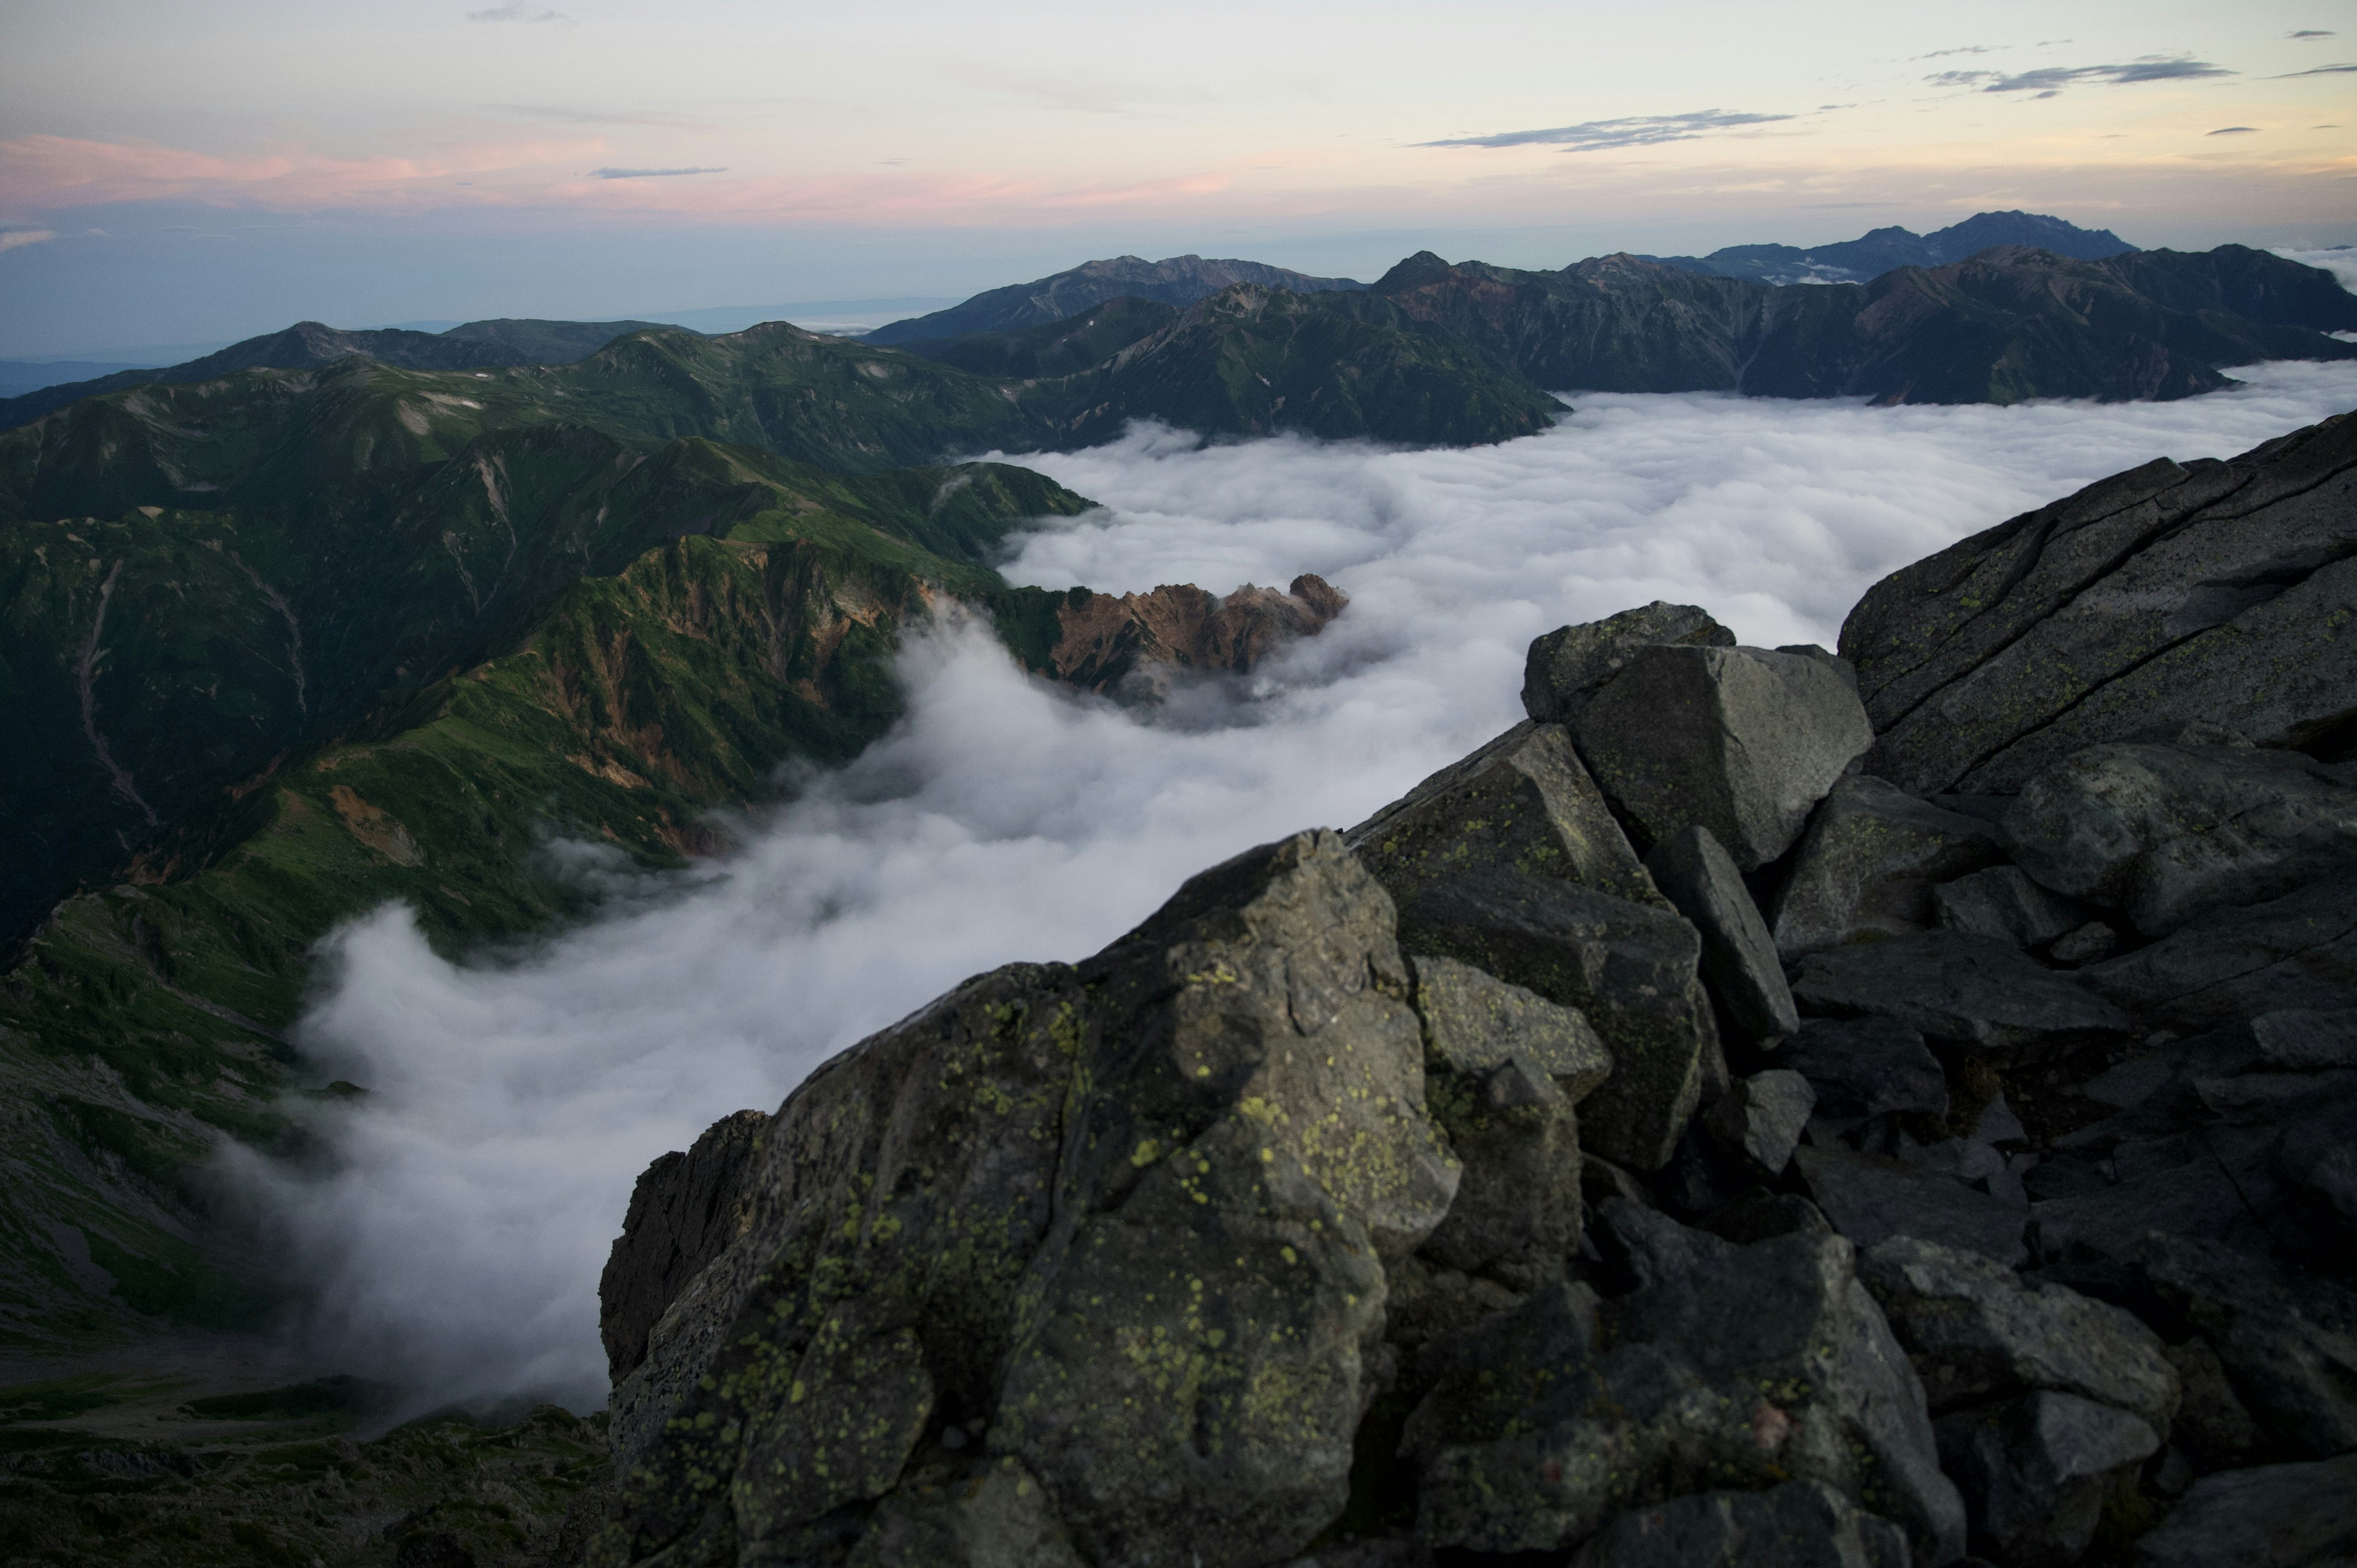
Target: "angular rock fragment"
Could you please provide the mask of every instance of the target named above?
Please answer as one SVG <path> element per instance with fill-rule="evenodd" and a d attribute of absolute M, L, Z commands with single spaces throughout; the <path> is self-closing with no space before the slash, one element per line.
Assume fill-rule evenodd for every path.
<path fill-rule="evenodd" d="M 2003 828 L 2018 865 L 2054 891 L 2122 910 L 2146 936 L 2163 935 L 2213 906 L 2257 904 L 2357 864 L 2357 793 L 2299 753 L 2224 745 L 2184 746 L 2119 743 L 2089 747 L 2026 783 Z"/>
<path fill-rule="evenodd" d="M 1842 1493 L 1820 1481 L 1793 1481 L 1761 1491 L 1712 1492 L 1688 1496 L 1622 1515 L 1594 1538 L 1573 1561 L 1573 1568 L 1905 1568 L 1910 1559 L 1904 1532 L 1886 1520 L 1858 1510 Z"/>
<path fill-rule="evenodd" d="M 2072 1394 L 2039 1391 L 2015 1402 L 1975 1431 L 1959 1469 L 1975 1549 L 2017 1568 L 2060 1568 L 2078 1561 L 2092 1544 L 2105 1495 L 2120 1473 L 2158 1451 L 2161 1440 L 2147 1423 L 2126 1412 Z"/>
<path fill-rule="evenodd" d="M 1576 1104 L 1609 1079 L 1613 1066 L 1609 1052 L 1585 1016 L 1575 1008 L 1560 1005 L 1471 966 L 1445 957 L 1421 956 L 1412 960 L 1415 1007 L 1429 1053 L 1447 1069 L 1472 1076 L 1485 1076 L 1520 1057 L 1538 1066 L 1570 1103 Z"/>
<path fill-rule="evenodd" d="M 1794 1033 L 1800 1023 L 1771 935 L 1731 858 L 1708 829 L 1695 825 L 1656 843 L 1645 863 L 1658 888 L 1702 935 L 1701 973 L 1729 1022 L 1759 1042 L 1773 1041 Z"/>
<path fill-rule="evenodd" d="M 1611 1054 L 1613 1072 L 1581 1108 L 1583 1143 L 1608 1159 L 1645 1170 L 1665 1163 L 1699 1102 L 1706 1056 L 1717 1053 L 1715 1025 L 1696 972 L 1700 941 L 1693 927 L 1668 910 L 1610 897 L 1552 877 L 1498 868 L 1428 883 L 1400 908 L 1400 939 L 1411 950 L 1456 959 L 1583 1014 Z"/>
<path fill-rule="evenodd" d="M 1730 1090 L 1712 1105 L 1704 1119 L 1708 1129 L 1725 1149 L 1770 1176 L 1780 1174 L 1790 1161 L 1815 1102 L 1815 1094 L 1802 1073 L 1781 1069 L 1760 1072 L 1736 1081 Z"/>
<path fill-rule="evenodd" d="M 2084 970 L 2079 978 L 2091 989 L 2139 1015 L 2182 1028 L 2205 1029 L 2228 1018 L 2249 1017 L 2279 1009 L 2340 1010 L 2357 1005 L 2357 877 L 2341 874 L 2264 904 L 2209 910 L 2148 947 Z"/>
<path fill-rule="evenodd" d="M 2115 1006 L 2076 981 L 2049 971 L 2004 942 L 1947 931 L 1834 949 L 1804 958 L 1793 989 L 1803 1012 L 1839 1016 L 1877 1015 L 1897 1019 L 1928 1036 L 1977 1048 L 1998 1062 L 2039 1059 L 2083 1043 L 2120 1038 L 2127 1034 L 2130 1021 Z"/>
<path fill-rule="evenodd" d="M 2083 965 L 2101 961 L 2113 956 L 2121 945 L 2119 933 L 2111 926 L 2100 921 L 2090 921 L 2071 930 L 2049 945 L 2048 956 L 2061 964 Z"/>
<path fill-rule="evenodd" d="M 2158 1528 L 2136 1543 L 2135 1568 L 2337 1568 L 2357 1559 L 2357 1454 L 2332 1459 L 2227 1471 L 2199 1481 Z"/>
<path fill-rule="evenodd" d="M 2087 914 L 2083 908 L 2039 885 L 2017 866 L 2002 865 L 1974 872 L 1932 890 L 1934 921 L 1941 928 L 2006 941 L 2025 949 L 2042 947 L 2086 923 Z"/>
<path fill-rule="evenodd" d="M 2180 1344 L 2167 1346 L 2163 1351 L 2179 1378 L 2181 1392 L 2178 1413 L 2169 1433 L 2172 1442 L 2184 1447 L 2193 1464 L 2204 1472 L 2245 1466 L 2263 1455 L 2266 1444 L 2255 1422 L 2234 1391 L 2224 1368 L 2204 1337 L 2197 1334 Z"/>
<path fill-rule="evenodd" d="M 1697 607 L 1655 602 L 1596 622 L 1565 627 L 1534 639 L 1527 651 L 1523 699 L 1526 713 L 1538 723 L 1562 723 L 1574 719 L 1595 692 L 1620 671 L 1641 648 L 1661 644 L 1720 647 L 1735 647 L 1735 635 Z"/>
<path fill-rule="evenodd" d="M 1529 1290 L 1560 1275 L 1580 1238 L 1581 1163 L 1575 1104 L 1607 1078 L 1611 1058 L 1581 1015 L 1453 960 L 1426 956 L 1414 960 L 1415 1005 L 1424 1026 L 1426 1052 L 1426 1103 L 1462 1167 L 1458 1191 L 1441 1225 L 1425 1243 L 1424 1253 L 1454 1270 L 1491 1275 L 1517 1289 Z"/>
<path fill-rule="evenodd" d="M 1858 1246 L 1869 1247 L 1895 1236 L 1915 1236 L 1984 1256 L 2009 1268 L 2027 1260 L 2022 1230 L 2029 1212 L 2023 1206 L 1979 1190 L 1949 1176 L 1889 1159 L 1835 1147 L 1803 1146 L 1793 1156 L 1812 1197 L 1839 1233 Z"/>
<path fill-rule="evenodd" d="M 1860 940 L 1916 934 L 1932 928 L 1936 916 L 1932 891 L 1937 885 L 1993 865 L 2004 856 L 1996 830 L 1977 819 L 1942 810 L 1904 793 L 1884 780 L 1861 776 L 1840 780 L 1815 811 L 1774 908 L 1773 926 L 1777 952 L 1788 963 L 1810 953 Z"/>
<path fill-rule="evenodd" d="M 1639 650 L 1571 722 L 1573 737 L 1599 785 L 1624 818 L 1632 822 L 1650 843 L 1694 824 L 1710 828 L 1740 869 L 1750 870 L 1781 857 L 1798 838 L 1813 809 L 1873 739 L 1857 694 L 1831 668 L 1811 658 L 1749 649 L 1656 646 Z"/>
<path fill-rule="evenodd" d="M 1560 878 L 1637 902 L 1663 907 L 1663 901 L 1560 725 L 1524 722 L 1426 780 L 1344 835 L 1369 868 L 1400 903 L 1434 879 L 1478 869 L 1505 868 Z"/>
<path fill-rule="evenodd" d="M 1427 1406 L 1457 1412 L 1424 1448 L 1417 1533 L 1432 1545 L 1493 1552 L 1560 1550 L 1588 1538 L 1622 1512 L 1713 1488 L 1762 1489 L 1789 1479 L 1823 1481 L 1903 1527 L 1922 1562 L 1949 1563 L 1962 1548 L 1963 1510 L 1953 1486 L 1941 1473 L 1919 1385 L 1871 1299 L 1853 1277 L 1849 1245 L 1835 1236 L 1789 1233 L 1740 1248 L 1631 1205 L 1608 1203 L 1600 1214 L 1642 1283 L 1597 1306 L 1601 1355 L 1546 1361 L 1556 1371 L 1531 1401 L 1507 1413 L 1510 1396 L 1475 1409 L 1488 1382 L 1453 1392 L 1446 1380 L 1426 1396 Z M 1498 1382 L 1518 1391 L 1534 1385 L 1515 1362 L 1491 1357 Z"/>
<path fill-rule="evenodd" d="M 1900 1112 L 1944 1118 L 1950 1106 L 1945 1075 L 1919 1030 L 1895 1018 L 1869 1015 L 1848 1019 L 1810 1019 L 1777 1057 L 1780 1064 L 1803 1073 L 1816 1091 L 1816 1114 L 1836 1118 L 1866 1118 Z"/>
<path fill-rule="evenodd" d="M 2082 1396 L 2130 1412 L 2166 1435 L 2179 1402 L 2179 1380 L 2157 1335 L 2127 1311 L 2049 1282 L 2026 1286 L 2016 1273 L 1982 1255 L 1900 1235 L 1860 1251 L 1858 1275 L 1876 1297 L 1924 1384 L 1934 1414 L 2042 1389 Z"/>

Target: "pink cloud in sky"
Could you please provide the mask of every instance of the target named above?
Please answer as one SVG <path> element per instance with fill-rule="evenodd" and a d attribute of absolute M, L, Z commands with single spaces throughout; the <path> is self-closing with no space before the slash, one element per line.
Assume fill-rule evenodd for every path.
<path fill-rule="evenodd" d="M 0 143 L 0 185 L 8 189 L 14 205 L 37 209 L 171 198 L 227 200 L 274 208 L 367 205 L 428 197 L 439 205 L 453 199 L 448 182 L 457 177 L 538 169 L 591 161 L 607 152 L 602 137 L 462 147 L 429 157 L 336 157 L 300 149 L 228 156 L 149 144 L 121 144 L 37 134 Z M 476 202 L 514 199 L 512 193 L 479 188 L 470 194 Z"/>
<path fill-rule="evenodd" d="M 0 180 L 17 207 L 35 211 L 113 202 L 179 199 L 281 209 L 410 207 L 544 207 L 617 216 L 666 217 L 715 222 L 829 221 L 963 226 L 1026 220 L 1048 221 L 1121 209 L 1160 209 L 1228 192 L 1235 180 L 1225 171 L 1196 171 L 1142 180 L 1052 185 L 1044 180 L 959 172 L 796 176 L 682 169 L 672 178 L 601 177 L 597 168 L 612 153 L 603 137 L 463 146 L 436 156 L 337 157 L 300 148 L 223 156 L 178 147 L 38 134 L 0 142 Z"/>

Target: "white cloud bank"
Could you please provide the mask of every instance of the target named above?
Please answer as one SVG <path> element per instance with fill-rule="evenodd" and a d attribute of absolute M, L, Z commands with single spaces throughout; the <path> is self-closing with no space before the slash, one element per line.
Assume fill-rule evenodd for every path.
<path fill-rule="evenodd" d="M 1706 605 L 1750 642 L 1833 641 L 1843 614 L 1874 579 L 1960 536 L 2154 456 L 2225 456 L 2357 403 L 2357 366 L 2270 365 L 2243 389 L 2170 404 L 1889 409 L 1695 396 L 1590 396 L 1553 433 L 1480 451 L 1399 452 L 1282 440 L 1199 449 L 1164 431 L 1033 463 L 1109 509 L 1030 536 L 1006 568 L 1017 580 L 1123 590 L 1187 580 L 1221 589 L 1317 571 L 1353 596 L 1343 619 L 1265 670 L 1251 694 L 1208 701 L 1154 724 L 1023 678 L 977 627 L 949 626 L 913 639 L 903 660 L 911 708 L 895 733 L 764 826 L 739 855 L 689 878 L 632 885 L 606 918 L 511 961 L 452 966 L 433 955 L 398 909 L 363 919 L 331 944 L 331 985 L 301 1030 L 314 1058 L 373 1092 L 340 1122 L 332 1173 L 254 1172 L 303 1266 L 322 1283 L 315 1348 L 335 1367 L 402 1380 L 420 1402 L 533 1391 L 587 1408 L 605 1392 L 594 1289 L 639 1170 L 736 1108 L 771 1109 L 817 1062 L 974 972 L 1009 960 L 1082 957 L 1154 908 L 1186 875 L 1250 844 L 1311 824 L 1347 825 L 1516 719 L 1523 649 L 1540 631 L 1661 596 Z"/>

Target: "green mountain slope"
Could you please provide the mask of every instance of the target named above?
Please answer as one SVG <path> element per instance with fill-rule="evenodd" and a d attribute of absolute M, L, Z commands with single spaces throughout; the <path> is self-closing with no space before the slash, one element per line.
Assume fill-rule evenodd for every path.
<path fill-rule="evenodd" d="M 1496 442 L 1544 430 L 1563 409 L 1555 398 L 1458 338 L 1427 329 L 1384 302 L 1356 292 L 1307 295 L 1240 284 L 1211 296 L 1092 369 L 1024 388 L 1022 403 L 1050 420 L 1058 446 L 1089 446 L 1114 437 L 1132 419 L 1153 418 L 1192 430 L 1252 435 L 1290 431 L 1318 436 L 1464 446 Z"/>
<path fill-rule="evenodd" d="M 1093 261 L 1047 277 L 986 291 L 949 308 L 890 323 L 866 335 L 870 343 L 895 345 L 948 338 L 977 332 L 1015 332 L 1063 322 L 1111 300 L 1129 298 L 1183 307 L 1241 283 L 1305 294 L 1362 289 L 1365 285 L 1351 279 L 1315 276 L 1243 259 L 1206 259 L 1189 254 L 1150 263 L 1133 255 Z"/>
<path fill-rule="evenodd" d="M 546 928 L 584 908 L 584 896 L 543 848 L 552 834 L 604 844 L 644 867 L 717 846 L 699 818 L 712 805 L 760 800 L 781 762 L 843 763 L 889 726 L 901 703 L 888 665 L 901 626 L 946 592 L 1022 623 L 1039 608 L 974 561 L 1013 525 L 1088 504 L 1029 471 L 986 465 L 861 478 L 816 473 L 759 452 L 691 440 L 634 456 L 581 431 L 498 432 L 466 449 L 476 491 L 434 499 L 437 467 L 411 512 L 436 520 L 440 534 L 393 528 L 377 572 L 336 560 L 351 535 L 307 536 L 272 513 L 167 511 L 9 528 L 38 568 L 19 603 L 33 647 L 48 629 L 45 688 L 103 582 L 139 614 L 135 638 L 99 637 L 124 681 L 103 688 L 124 757 L 148 769 L 139 798 L 164 804 L 127 867 L 49 911 L 0 977 L 0 1101 L 10 1122 L 0 1181 L 0 1342 L 52 1345 L 156 1319 L 207 1327 L 251 1324 L 272 1300 L 270 1267 L 217 1226 L 201 1170 L 221 1138 L 283 1152 L 300 1145 L 284 1096 L 317 1091 L 282 1036 L 299 1010 L 313 944 L 340 918 L 398 897 L 446 949 Z M 538 572 L 540 603 L 505 618 L 479 612 L 462 564 Z M 373 671 L 411 679 L 339 726 L 310 703 L 340 679 L 356 706 Z M 91 776 L 87 736 L 39 747 L 80 767 L 82 792 L 124 821 L 132 811 Z M 58 730 L 81 712 L 21 699 L 0 716 Z M 290 654 L 297 623 L 311 660 L 298 682 Z M 30 800 L 10 802 L 12 822 L 41 820 Z M 51 816 L 79 828 L 70 797 Z"/>
<path fill-rule="evenodd" d="M 1099 365 L 1135 342 L 1167 327 L 1182 314 L 1181 306 L 1148 300 L 1125 297 L 1103 302 L 1064 320 L 1017 330 L 978 330 L 943 338 L 915 340 L 902 345 L 909 351 L 981 376 L 1018 380 L 1061 377 Z"/>

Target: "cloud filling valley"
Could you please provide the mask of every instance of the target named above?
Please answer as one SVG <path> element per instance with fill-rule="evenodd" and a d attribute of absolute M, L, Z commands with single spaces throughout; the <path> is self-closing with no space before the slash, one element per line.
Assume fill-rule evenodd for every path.
<path fill-rule="evenodd" d="M 1693 396 L 1586 395 L 1553 432 L 1487 449 L 1405 451 L 1285 438 L 1201 447 L 1183 433 L 1142 428 L 1113 446 L 1021 460 L 1104 505 L 1023 537 L 1003 569 L 1013 581 L 1121 592 L 1189 581 L 1219 592 L 1317 572 L 1352 597 L 1343 618 L 1241 682 L 1183 691 L 1157 715 L 1074 696 L 1019 672 L 980 623 L 953 615 L 907 639 L 907 717 L 850 768 L 810 779 L 791 805 L 742 822 L 741 848 L 690 873 L 651 877 L 562 848 L 609 893 L 601 917 L 537 945 L 451 963 L 432 952 L 404 908 L 382 908 L 331 937 L 300 1041 L 321 1074 L 367 1087 L 357 1105 L 322 1112 L 334 1158 L 301 1170 L 240 1155 L 240 1171 L 318 1295 L 307 1335 L 323 1365 L 402 1382 L 416 1405 L 531 1393 L 588 1409 L 605 1397 L 595 1286 L 640 1170 L 737 1108 L 772 1109 L 814 1065 L 973 973 L 1012 960 L 1080 959 L 1151 911 L 1189 875 L 1250 845 L 1311 825 L 1347 826 L 1516 720 L 1523 648 L 1540 632 L 1661 597 L 1704 605 L 1749 643 L 1834 642 L 1843 616 L 1874 580 L 1959 538 L 2153 456 L 2225 456 L 2357 403 L 2357 366 L 2281 364 L 2242 370 L 2244 387 L 2168 404 L 1895 407 Z"/>

